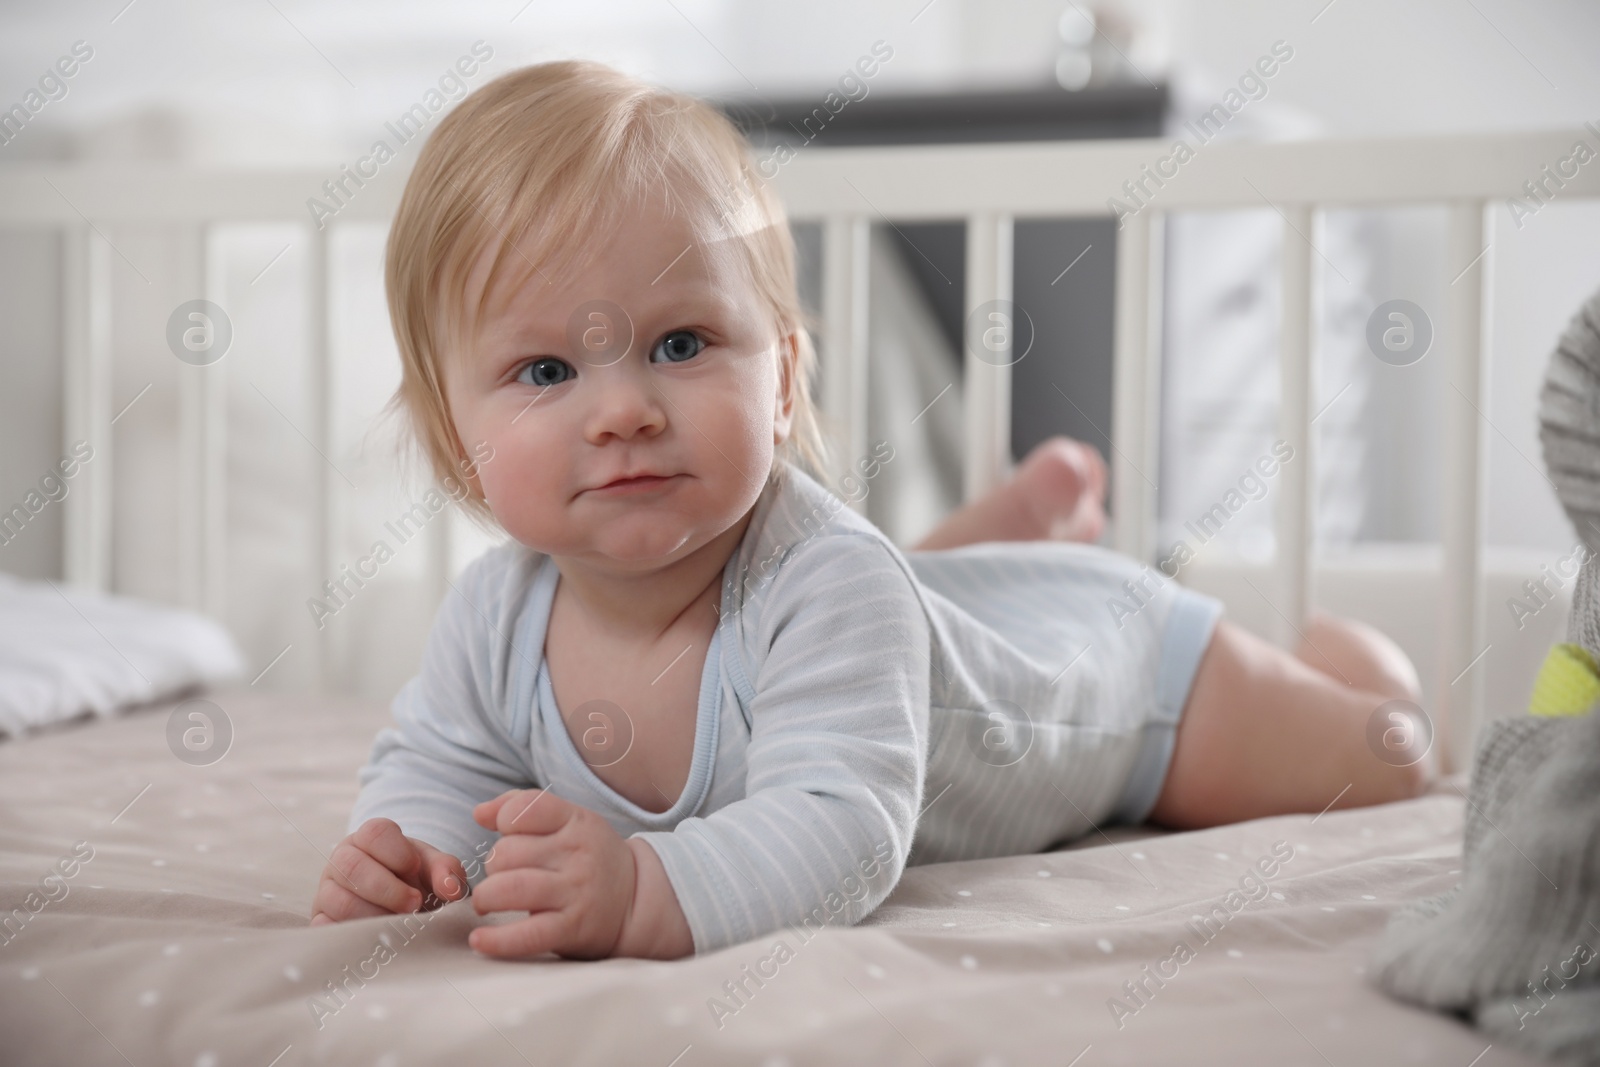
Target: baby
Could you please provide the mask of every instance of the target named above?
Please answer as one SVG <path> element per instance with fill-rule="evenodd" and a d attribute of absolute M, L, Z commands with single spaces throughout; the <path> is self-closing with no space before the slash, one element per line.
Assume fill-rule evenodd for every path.
<path fill-rule="evenodd" d="M 1093 544 L 1103 522 L 1104 466 L 1091 447 L 1056 438 L 1025 456 L 1013 481 L 953 515 L 915 550 L 904 553 L 823 485 L 828 464 L 810 394 L 814 360 L 796 290 L 793 241 L 778 199 L 755 175 L 746 142 L 715 109 L 590 63 L 556 62 L 519 70 L 476 91 L 436 128 L 411 175 L 389 239 L 385 280 L 404 371 L 397 398 L 441 480 L 465 473 L 465 506 L 511 535 L 451 584 L 415 678 L 403 688 L 363 770 L 349 836 L 335 848 L 313 900 L 313 924 L 419 910 L 470 894 L 477 913 L 516 912 L 520 919 L 475 927 L 469 944 L 492 957 L 683 957 L 809 922 L 859 922 L 886 897 L 908 864 L 1044 851 L 1115 821 L 1193 828 L 1281 813 L 1380 803 L 1416 795 L 1432 774 L 1430 759 L 1380 759 L 1367 744 L 1368 722 L 1387 701 L 1419 699 L 1415 670 L 1392 641 L 1356 623 L 1319 616 L 1292 657 L 1219 619 L 1220 604 Z M 892 440 L 853 460 L 847 491 L 856 494 L 893 455 Z"/>

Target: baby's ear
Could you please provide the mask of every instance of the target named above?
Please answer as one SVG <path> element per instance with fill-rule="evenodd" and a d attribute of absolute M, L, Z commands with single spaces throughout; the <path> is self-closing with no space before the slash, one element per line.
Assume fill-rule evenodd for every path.
<path fill-rule="evenodd" d="M 792 332 L 786 335 L 780 335 L 777 344 L 778 372 L 774 412 L 774 444 L 782 444 L 788 439 L 792 430 L 799 356 L 798 335 Z"/>

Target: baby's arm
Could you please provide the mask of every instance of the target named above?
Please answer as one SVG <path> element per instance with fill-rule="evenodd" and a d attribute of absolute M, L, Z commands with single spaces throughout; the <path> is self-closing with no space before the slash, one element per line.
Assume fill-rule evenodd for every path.
<path fill-rule="evenodd" d="M 399 838 L 433 867 L 447 866 L 435 853 L 467 861 L 463 874 L 476 878 L 478 863 L 494 835 L 479 829 L 472 812 L 479 801 L 531 783 L 532 771 L 519 756 L 495 697 L 505 686 L 506 664 L 516 656 L 500 635 L 515 633 L 514 614 L 522 593 L 524 558 L 501 550 L 485 556 L 467 569 L 443 601 L 425 649 L 419 674 L 404 686 L 392 705 L 396 726 L 381 731 L 359 776 L 362 787 L 348 822 L 349 843 L 405 882 L 405 871 L 383 861 L 411 862 L 406 847 L 385 847 L 367 827 L 376 821 L 394 823 Z M 382 903 L 405 903 L 412 898 L 376 871 L 367 871 L 370 881 L 389 885 Z M 355 870 L 366 866 L 346 849 L 343 861 Z M 373 836 L 366 843 L 379 851 L 361 848 L 363 831 Z M 347 875 L 340 888 L 357 888 Z M 338 870 L 332 870 L 325 877 L 340 882 Z"/>
<path fill-rule="evenodd" d="M 755 676 L 745 798 L 707 816 L 685 819 L 673 831 L 636 834 L 658 855 L 700 953 L 756 937 L 786 926 L 857 923 L 886 897 L 903 870 L 915 827 L 923 782 L 929 694 L 930 647 L 928 621 L 909 578 L 885 545 L 867 536 L 819 537 L 795 549 L 744 609 L 766 653 Z"/>
<path fill-rule="evenodd" d="M 479 824 L 501 832 L 472 900 L 478 912 L 528 911 L 528 918 L 472 931 L 471 946 L 495 957 L 526 958 L 549 952 L 583 958 L 617 955 L 674 958 L 743 941 L 785 926 L 851 924 L 864 917 L 886 896 L 900 875 L 913 834 L 922 779 L 930 665 L 927 620 L 904 572 L 882 543 L 852 536 L 805 546 L 787 559 L 744 619 L 767 650 L 756 679 L 747 762 L 747 797 L 703 818 L 684 819 L 673 831 L 638 833 L 624 841 L 599 815 L 545 791 L 519 789 L 477 807 Z"/>

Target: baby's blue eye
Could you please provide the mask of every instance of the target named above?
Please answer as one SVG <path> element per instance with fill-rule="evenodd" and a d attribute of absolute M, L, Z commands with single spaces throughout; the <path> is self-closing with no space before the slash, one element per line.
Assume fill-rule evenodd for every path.
<path fill-rule="evenodd" d="M 678 330 L 665 335 L 656 345 L 651 355 L 652 361 L 682 362 L 692 358 L 706 347 L 706 342 L 696 334 L 687 330 Z"/>
<path fill-rule="evenodd" d="M 544 387 L 558 384 L 574 376 L 573 368 L 563 360 L 553 357 L 544 357 L 526 364 L 519 372 L 516 380 L 520 383 Z"/>

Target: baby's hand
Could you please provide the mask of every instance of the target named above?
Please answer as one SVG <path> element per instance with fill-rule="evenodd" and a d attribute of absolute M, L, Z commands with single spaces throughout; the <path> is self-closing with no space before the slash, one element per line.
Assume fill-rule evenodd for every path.
<path fill-rule="evenodd" d="M 512 910 L 529 912 L 528 918 L 504 925 L 476 927 L 469 936 L 470 946 L 487 955 L 505 958 L 530 958 L 549 951 L 573 958 L 601 958 L 611 955 L 618 944 L 633 901 L 636 877 L 633 852 L 600 815 L 543 790 L 516 790 L 478 805 L 473 813 L 479 825 L 502 833 L 483 865 L 488 874 L 473 891 L 473 906 L 480 914 Z"/>
<path fill-rule="evenodd" d="M 323 873 L 313 903 L 311 925 L 315 925 L 381 915 L 412 912 L 460 898 L 466 891 L 467 877 L 459 859 L 420 841 L 407 838 L 392 820 L 373 817 L 336 846 Z"/>

